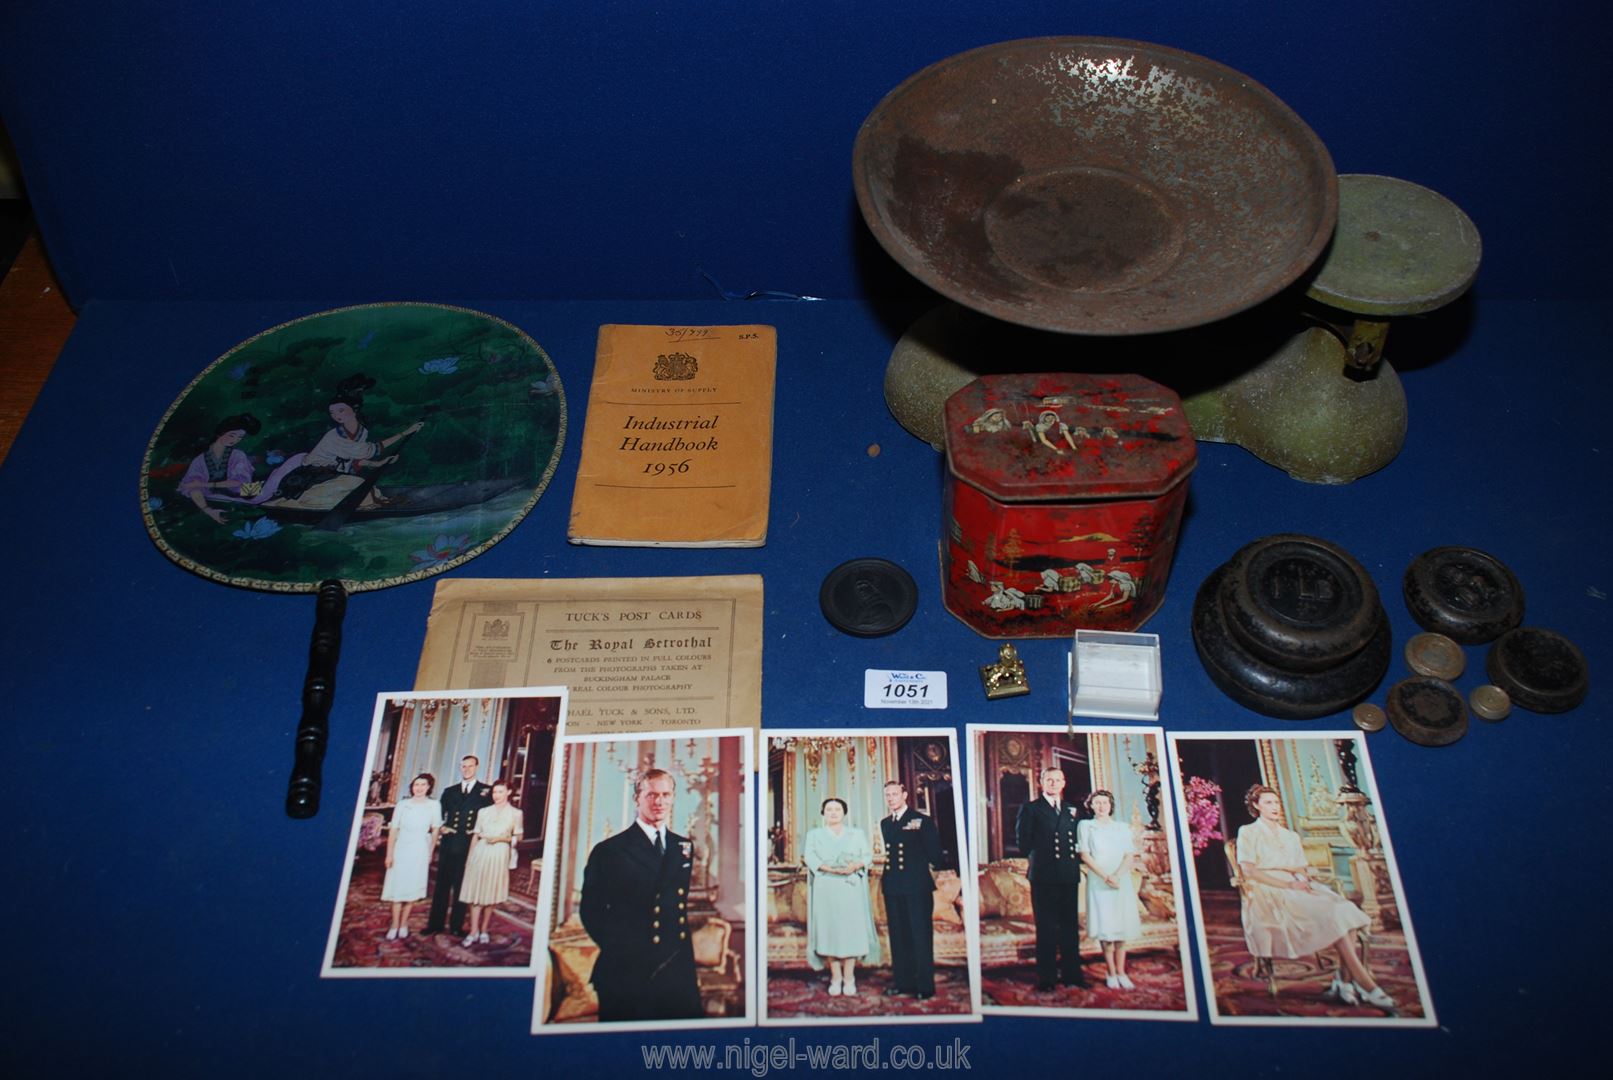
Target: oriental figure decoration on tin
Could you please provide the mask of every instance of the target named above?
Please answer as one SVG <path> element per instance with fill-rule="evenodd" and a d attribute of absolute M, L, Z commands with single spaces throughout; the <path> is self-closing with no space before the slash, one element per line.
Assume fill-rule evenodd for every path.
<path fill-rule="evenodd" d="M 989 637 L 1060 636 L 1079 628 L 1134 630 L 1160 605 L 1186 494 L 1185 478 L 1195 462 L 1192 438 L 1173 393 L 1136 376 L 988 376 L 958 391 L 947 404 L 949 481 L 946 492 L 946 605 L 955 616 Z"/>
<path fill-rule="evenodd" d="M 503 536 L 536 500 L 552 473 L 564 433 L 565 403 L 552 362 L 526 334 L 499 319 L 468 310 L 431 304 L 380 304 L 326 312 L 275 327 L 229 351 L 200 375 L 168 412 L 152 438 L 142 474 L 142 501 L 147 529 L 168 556 L 205 576 L 260 588 L 285 588 L 325 576 L 343 578 L 351 588 L 378 587 L 466 561 Z"/>
<path fill-rule="evenodd" d="M 1014 528 L 1004 539 L 990 533 L 984 541 L 982 558 L 993 573 L 988 577 L 971 558 L 966 558 L 962 576 L 985 589 L 979 601 L 981 609 L 999 614 L 1002 629 L 994 636 L 1018 636 L 1036 633 L 1023 627 L 1025 621 L 1056 615 L 1056 621 L 1077 620 L 1083 628 L 1108 628 L 1130 617 L 1146 578 L 1140 571 L 1147 563 L 1133 548 L 1124 557 L 1112 543 L 1119 539 L 1102 531 L 1079 536 L 1026 539 Z M 1074 543 L 1096 547 L 1107 544 L 1103 555 L 1089 555 L 1090 561 L 1073 561 L 1050 552 L 1067 550 Z M 1152 530 L 1153 520 L 1143 517 L 1133 529 Z"/>

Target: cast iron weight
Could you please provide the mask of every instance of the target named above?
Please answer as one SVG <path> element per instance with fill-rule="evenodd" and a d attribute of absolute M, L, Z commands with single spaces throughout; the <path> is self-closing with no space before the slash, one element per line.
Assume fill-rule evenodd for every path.
<path fill-rule="evenodd" d="M 1501 636 L 1490 648 L 1486 661 L 1486 670 L 1492 682 L 1506 692 L 1515 705 L 1537 713 L 1559 713 L 1569 711 L 1583 702 L 1588 693 L 1588 666 L 1584 655 L 1572 641 L 1553 631 L 1536 627 L 1518 627 Z"/>
<path fill-rule="evenodd" d="M 1410 564 L 1403 578 L 1403 595 L 1409 612 L 1423 629 L 1442 634 L 1460 643 L 1470 645 L 1488 643 L 1520 624 L 1524 612 L 1525 595 L 1517 576 L 1504 562 L 1492 555 L 1471 547 L 1443 546 L 1428 550 Z"/>
<path fill-rule="evenodd" d="M 1407 739 L 1420 745 L 1432 747 L 1450 745 L 1466 734 L 1469 724 L 1467 708 L 1460 692 L 1447 681 L 1425 676 L 1413 676 L 1397 683 L 1388 691 L 1386 711 L 1390 724 Z"/>
<path fill-rule="evenodd" d="M 1369 696 L 1388 670 L 1392 636 L 1387 618 L 1380 607 L 1372 636 L 1359 651 L 1334 667 L 1318 671 L 1295 671 L 1282 669 L 1249 652 L 1228 630 L 1220 608 L 1221 579 L 1228 567 L 1217 568 L 1201 585 L 1192 612 L 1192 632 L 1196 650 L 1209 678 L 1230 698 L 1258 712 L 1283 719 L 1313 719 L 1346 709 Z"/>
<path fill-rule="evenodd" d="M 1223 618 L 1242 646 L 1268 662 L 1288 671 L 1320 671 L 1339 665 L 1360 651 L 1374 635 L 1383 614 L 1375 585 L 1363 567 L 1346 550 L 1318 538 L 1296 534 L 1280 534 L 1259 539 L 1243 547 L 1227 562 L 1219 597 Z"/>

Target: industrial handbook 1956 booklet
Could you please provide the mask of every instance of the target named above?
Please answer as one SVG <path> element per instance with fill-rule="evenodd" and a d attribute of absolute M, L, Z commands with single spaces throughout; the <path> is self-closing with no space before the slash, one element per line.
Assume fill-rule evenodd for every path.
<path fill-rule="evenodd" d="M 776 345 L 776 328 L 763 325 L 688 327 L 608 324 L 600 328 L 568 535 L 572 543 L 627 546 L 752 547 L 765 543 L 770 489 Z"/>

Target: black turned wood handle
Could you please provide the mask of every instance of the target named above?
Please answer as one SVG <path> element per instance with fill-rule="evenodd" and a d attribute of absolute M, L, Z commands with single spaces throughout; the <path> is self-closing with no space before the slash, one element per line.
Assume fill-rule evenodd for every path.
<path fill-rule="evenodd" d="M 314 816 L 319 810 L 322 779 L 322 765 L 326 750 L 330 712 L 335 698 L 337 661 L 340 653 L 342 626 L 347 600 L 346 590 L 338 579 L 321 582 L 317 591 L 316 618 L 309 651 L 309 661 L 302 694 L 303 709 L 295 737 L 294 760 L 286 802 L 287 816 L 300 819 Z"/>

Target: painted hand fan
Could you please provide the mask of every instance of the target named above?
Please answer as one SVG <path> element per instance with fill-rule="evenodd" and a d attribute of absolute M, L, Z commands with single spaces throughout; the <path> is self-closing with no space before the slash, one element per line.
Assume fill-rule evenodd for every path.
<path fill-rule="evenodd" d="M 273 592 L 319 594 L 286 806 L 290 817 L 315 815 L 347 594 L 429 578 L 473 559 L 508 534 L 537 502 L 554 471 L 565 439 L 566 411 L 560 380 L 548 355 L 524 332 L 495 317 L 462 308 L 422 303 L 387 303 L 330 310 L 276 326 L 231 349 L 197 376 L 164 415 L 150 441 L 140 480 L 146 529 L 162 552 L 188 570 L 225 584 Z"/>

